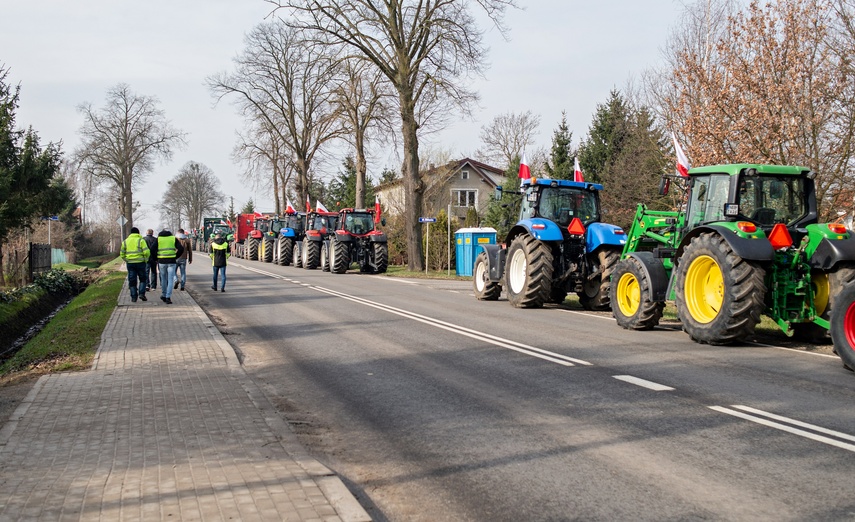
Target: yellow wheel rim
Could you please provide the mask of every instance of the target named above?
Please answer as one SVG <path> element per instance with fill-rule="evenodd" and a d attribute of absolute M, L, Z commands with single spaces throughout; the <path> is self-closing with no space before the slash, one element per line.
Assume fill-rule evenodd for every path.
<path fill-rule="evenodd" d="M 826 311 L 829 302 L 830 286 L 828 274 L 823 272 L 817 272 L 812 275 L 812 280 L 814 295 L 814 307 L 817 315 L 820 316 Z"/>
<path fill-rule="evenodd" d="M 724 285 L 722 272 L 718 264 L 712 257 L 704 255 L 693 260 L 687 270 L 685 289 L 686 304 L 693 319 L 700 323 L 705 324 L 714 320 L 720 312 L 724 298 Z"/>
<path fill-rule="evenodd" d="M 631 273 L 624 273 L 619 279 L 616 291 L 616 296 L 619 310 L 625 317 L 631 317 L 635 315 L 639 307 L 641 298 L 640 292 L 640 288 L 637 278 Z"/>

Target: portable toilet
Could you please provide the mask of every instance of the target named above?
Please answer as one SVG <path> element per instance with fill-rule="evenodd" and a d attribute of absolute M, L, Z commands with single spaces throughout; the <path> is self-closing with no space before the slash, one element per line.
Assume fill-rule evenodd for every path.
<path fill-rule="evenodd" d="M 455 232 L 456 251 L 456 269 L 457 275 L 464 276 L 472 276 L 476 257 L 480 251 L 479 245 L 496 243 L 497 231 L 489 227 L 482 227 L 480 228 L 462 228 Z"/>

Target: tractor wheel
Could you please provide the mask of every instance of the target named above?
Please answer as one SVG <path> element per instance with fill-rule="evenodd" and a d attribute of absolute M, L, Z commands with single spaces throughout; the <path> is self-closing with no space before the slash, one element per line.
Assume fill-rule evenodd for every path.
<path fill-rule="evenodd" d="M 651 300 L 651 291 L 650 282 L 639 261 L 634 258 L 630 257 L 618 262 L 611 274 L 612 282 L 610 286 L 610 303 L 611 309 L 618 325 L 626 329 L 635 330 L 648 330 L 657 326 L 662 316 L 665 303 Z"/>
<path fill-rule="evenodd" d="M 295 242 L 292 249 L 292 265 L 296 268 L 301 268 L 303 265 L 302 246 L 303 242 Z"/>
<path fill-rule="evenodd" d="M 487 254 L 482 251 L 476 258 L 473 273 L 473 284 L 476 299 L 491 301 L 498 300 L 502 292 L 502 288 L 500 284 L 489 279 L 489 270 Z"/>
<path fill-rule="evenodd" d="M 764 282 L 765 270 L 758 265 L 738 257 L 724 239 L 718 234 L 706 233 L 692 239 L 690 244 L 686 247 L 677 269 L 676 286 L 676 302 L 677 312 L 685 331 L 697 342 L 713 344 L 724 344 L 745 339 L 752 335 L 765 307 L 764 300 L 766 289 Z"/>
<path fill-rule="evenodd" d="M 317 269 L 320 263 L 321 245 L 321 241 L 304 241 L 303 264 L 303 268 L 308 269 Z"/>
<path fill-rule="evenodd" d="M 852 371 L 855 367 L 855 283 L 846 284 L 837 294 L 835 306 L 831 309 L 830 331 L 834 346 L 834 351 L 842 360 L 844 367 Z"/>
<path fill-rule="evenodd" d="M 549 301 L 553 275 L 553 255 L 549 245 L 538 240 L 528 234 L 521 234 L 513 240 L 508 250 L 505 281 L 507 286 L 508 300 L 516 308 L 534 308 L 541 307 L 543 303 Z"/>
<path fill-rule="evenodd" d="M 325 272 L 329 272 L 330 270 L 329 249 L 330 251 L 329 242 L 324 241 L 321 247 L 320 262 L 320 266 L 321 270 Z"/>
<path fill-rule="evenodd" d="M 256 238 L 251 238 L 247 241 L 249 242 L 248 247 L 248 259 L 254 261 L 259 261 L 259 242 Z"/>
<path fill-rule="evenodd" d="M 330 258 L 333 273 L 341 274 L 345 273 L 348 269 L 350 265 L 350 253 L 348 247 L 348 243 L 340 241 L 331 241 Z"/>
<path fill-rule="evenodd" d="M 592 259 L 589 266 L 596 267 L 597 276 L 592 279 L 586 281 L 583 285 L 583 291 L 579 293 L 580 303 L 584 309 L 602 311 L 610 309 L 609 292 L 611 275 L 620 259 L 621 249 L 605 247 L 596 252 L 596 260 Z"/>
<path fill-rule="evenodd" d="M 378 243 L 373 243 L 374 272 L 378 274 L 386 272 L 388 267 L 388 247 L 387 243 L 376 242 Z"/>
<path fill-rule="evenodd" d="M 272 263 L 274 251 L 273 247 L 274 243 L 272 239 L 266 238 L 263 241 L 263 245 L 262 249 L 263 251 L 263 262 L 268 263 Z"/>
<path fill-rule="evenodd" d="M 812 284 L 814 295 L 814 305 L 816 312 L 819 317 L 830 321 L 832 307 L 843 287 L 849 283 L 855 280 L 855 265 L 846 263 L 839 265 L 830 271 L 820 271 L 812 273 Z M 830 332 L 813 323 L 793 324 L 794 336 L 800 340 L 817 344 L 827 344 L 831 341 Z"/>
<path fill-rule="evenodd" d="M 280 238 L 278 246 L 278 254 L 279 264 L 282 266 L 287 266 L 292 263 L 293 249 L 293 240 L 286 238 Z"/>

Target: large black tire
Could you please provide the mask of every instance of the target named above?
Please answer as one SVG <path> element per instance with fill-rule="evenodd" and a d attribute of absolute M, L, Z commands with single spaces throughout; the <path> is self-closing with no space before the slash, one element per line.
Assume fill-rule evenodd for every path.
<path fill-rule="evenodd" d="M 481 251 L 476 258 L 473 273 L 473 285 L 476 299 L 491 301 L 498 300 L 502 292 L 502 288 L 500 284 L 489 279 L 489 269 L 487 256 L 486 252 Z"/>
<path fill-rule="evenodd" d="M 303 260 L 302 249 L 303 242 L 295 242 L 292 251 L 292 263 L 295 268 L 302 268 L 303 264 Z"/>
<path fill-rule="evenodd" d="M 320 267 L 322 271 L 326 272 L 330 272 L 330 253 L 329 255 L 330 246 L 328 241 L 324 241 L 321 247 L 320 263 Z"/>
<path fill-rule="evenodd" d="M 263 251 L 263 255 L 262 260 L 266 263 L 273 263 L 274 246 L 274 242 L 273 238 L 266 237 L 262 239 L 263 245 L 262 249 Z"/>
<path fill-rule="evenodd" d="M 287 266 L 292 263 L 293 249 L 293 240 L 290 238 L 280 238 L 278 245 L 278 259 L 279 265 L 283 266 Z"/>
<path fill-rule="evenodd" d="M 332 272 L 338 274 L 344 274 L 348 269 L 350 265 L 350 253 L 347 242 L 331 240 L 330 257 L 331 257 L 330 262 L 332 268 Z"/>
<path fill-rule="evenodd" d="M 259 261 L 259 241 L 254 238 L 248 238 L 248 259 L 252 261 Z"/>
<path fill-rule="evenodd" d="M 303 268 L 311 270 L 318 268 L 320 263 L 321 247 L 321 241 L 308 240 L 303 242 L 304 253 L 303 254 Z"/>
<path fill-rule="evenodd" d="M 590 265 L 595 271 L 594 277 L 583 284 L 583 291 L 578 293 L 581 305 L 587 310 L 605 311 L 610 309 L 610 279 L 615 267 L 620 259 L 621 251 L 619 247 L 604 246 L 594 254 L 590 254 Z"/>
<path fill-rule="evenodd" d="M 831 313 L 834 304 L 843 287 L 855 280 L 855 266 L 851 263 L 841 263 L 828 272 L 820 271 L 812 274 L 812 282 L 814 294 L 814 305 L 820 318 L 830 321 Z M 803 324 L 793 324 L 794 338 L 815 344 L 829 344 L 832 340 L 829 331 L 813 323 L 805 323 Z"/>
<path fill-rule="evenodd" d="M 831 311 L 830 326 L 830 332 L 834 347 L 834 351 L 842 360 L 844 367 L 850 370 L 855 369 L 855 283 L 850 283 L 845 285 L 837 292 L 835 304 Z"/>
<path fill-rule="evenodd" d="M 536 239 L 528 234 L 521 234 L 512 241 L 507 254 L 505 283 L 510 304 L 518 308 L 535 308 L 540 307 L 550 299 L 553 275 L 553 254 L 549 245 Z"/>
<path fill-rule="evenodd" d="M 651 300 L 651 283 L 639 261 L 634 258 L 630 257 L 617 262 L 610 275 L 611 279 L 610 290 L 610 306 L 618 325 L 626 329 L 635 330 L 648 330 L 654 328 L 659 322 L 662 316 L 665 303 Z"/>
<path fill-rule="evenodd" d="M 676 302 L 677 312 L 685 331 L 697 342 L 713 344 L 725 344 L 743 340 L 753 335 L 755 327 L 760 320 L 765 307 L 764 302 L 766 290 L 764 282 L 765 269 L 736 255 L 723 237 L 714 233 L 705 233 L 692 239 L 685 249 L 677 268 L 676 287 Z"/>
<path fill-rule="evenodd" d="M 387 271 L 388 265 L 388 247 L 387 243 L 381 242 L 373 243 L 373 249 L 374 269 L 376 274 L 384 273 Z"/>

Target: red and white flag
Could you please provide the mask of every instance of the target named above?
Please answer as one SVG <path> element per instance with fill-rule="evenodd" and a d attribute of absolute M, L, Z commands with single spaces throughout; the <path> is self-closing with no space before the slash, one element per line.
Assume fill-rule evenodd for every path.
<path fill-rule="evenodd" d="M 296 212 L 296 211 L 290 199 L 286 198 L 286 207 L 285 212 L 289 214 L 292 214 Z"/>
<path fill-rule="evenodd" d="M 220 224 L 222 225 L 229 226 L 230 229 L 230 225 L 229 225 L 225 222 L 227 221 L 221 220 Z"/>
<path fill-rule="evenodd" d="M 254 217 L 257 218 L 262 218 L 264 217 L 263 214 L 257 211 L 254 211 Z"/>
<path fill-rule="evenodd" d="M 311 212 L 311 206 L 308 193 L 307 192 L 306 199 L 306 212 Z"/>
<path fill-rule="evenodd" d="M 374 208 L 375 212 L 374 219 L 375 224 L 379 224 L 380 223 L 381 215 L 381 208 L 379 198 L 379 196 L 375 195 L 375 204 Z"/>
<path fill-rule="evenodd" d="M 684 177 L 688 177 L 688 172 L 691 167 L 689 161 L 672 130 L 672 138 L 676 154 L 677 159 L 676 164 L 677 171 L 680 175 Z"/>
<path fill-rule="evenodd" d="M 584 177 L 577 156 L 574 159 L 574 182 L 584 182 Z"/>
<path fill-rule="evenodd" d="M 327 208 L 318 200 L 316 200 L 316 210 L 320 212 L 329 212 Z"/>
<path fill-rule="evenodd" d="M 531 173 L 530 168 L 527 161 L 525 151 L 523 151 L 522 156 L 520 162 L 519 173 L 518 177 L 521 179 L 531 179 Z"/>

